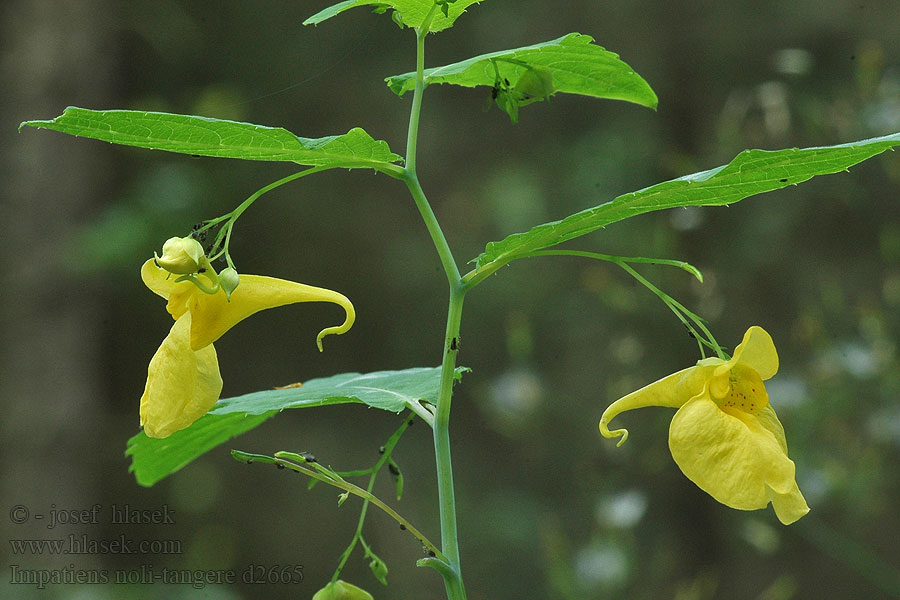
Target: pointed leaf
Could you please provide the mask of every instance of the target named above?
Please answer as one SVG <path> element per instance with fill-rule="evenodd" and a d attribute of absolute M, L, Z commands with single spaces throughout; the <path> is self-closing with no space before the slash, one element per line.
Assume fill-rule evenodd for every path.
<path fill-rule="evenodd" d="M 394 11 L 393 18 L 408 27 L 416 28 L 420 26 L 435 4 L 435 0 L 347 0 L 331 6 L 306 19 L 303 25 L 316 25 L 349 9 L 361 6 L 370 6 L 375 7 L 375 12 L 381 13 L 390 9 Z M 482 0 L 450 0 L 441 6 L 434 16 L 429 28 L 429 32 L 439 32 L 452 26 L 457 18 L 471 5 Z"/>
<path fill-rule="evenodd" d="M 452 64 L 425 70 L 425 84 L 444 83 L 468 87 L 483 86 L 494 87 L 498 72 L 503 83 L 508 80 L 510 88 L 515 88 L 523 76 L 534 72 L 529 66 L 548 70 L 552 76 L 552 93 L 559 92 L 602 98 L 624 100 L 652 108 L 657 107 L 657 97 L 647 82 L 615 54 L 591 43 L 593 37 L 572 33 L 557 39 L 530 46 L 485 54 Z M 386 78 L 389 87 L 400 96 L 413 89 L 415 84 L 415 72 Z"/>
<path fill-rule="evenodd" d="M 189 427 L 162 439 L 148 438 L 142 431 L 128 441 L 125 454 L 132 457 L 131 469 L 140 485 L 150 486 L 186 465 L 199 456 L 234 437 L 255 427 L 284 409 L 303 408 L 348 403 L 358 403 L 393 412 L 400 412 L 412 404 L 425 400 L 436 404 L 440 387 L 440 367 L 375 372 L 366 374 L 349 373 L 307 381 L 300 387 L 268 390 L 220 400 L 209 412 Z M 460 378 L 465 369 L 459 368 L 455 377 Z"/>
<path fill-rule="evenodd" d="M 837 173 L 900 144 L 900 133 L 892 135 L 834 146 L 772 151 L 748 150 L 741 153 L 727 165 L 662 183 L 620 196 L 609 202 L 580 212 L 561 220 L 536 226 L 527 232 L 514 234 L 500 241 L 488 243 L 485 251 L 475 259 L 476 269 L 468 278 L 486 275 L 514 259 L 586 234 L 612 223 L 640 214 L 674 207 L 727 205 L 751 196 L 804 182 L 817 175 Z"/>
<path fill-rule="evenodd" d="M 200 156 L 272 161 L 287 161 L 309 166 L 329 166 L 351 168 L 374 168 L 398 161 L 402 158 L 391 152 L 386 142 L 375 140 L 360 128 L 355 128 L 343 135 L 313 139 L 299 137 L 284 129 L 196 116 L 154 112 L 119 110 L 97 111 L 69 106 L 60 117 L 50 120 L 27 121 L 19 125 L 53 130 L 112 143 Z"/>

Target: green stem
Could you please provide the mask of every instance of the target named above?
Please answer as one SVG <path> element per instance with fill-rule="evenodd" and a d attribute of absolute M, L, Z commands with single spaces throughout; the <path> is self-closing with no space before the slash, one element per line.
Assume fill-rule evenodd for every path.
<path fill-rule="evenodd" d="M 728 359 L 721 347 L 699 316 L 689 310 L 673 298 L 657 288 L 628 265 L 623 262 L 615 262 L 619 266 L 662 300 L 687 328 L 690 332 L 694 332 L 693 327 L 684 316 L 685 314 L 699 328 L 706 337 L 705 341 L 698 336 L 694 336 L 699 345 L 701 354 L 705 357 L 704 344 L 715 350 L 719 358 L 724 360 Z"/>
<path fill-rule="evenodd" d="M 424 85 L 424 45 L 426 37 L 437 8 L 435 3 L 420 26 L 416 31 L 416 76 L 407 140 L 406 170 L 414 175 L 416 171 L 416 151 L 418 131 Z"/>
<path fill-rule="evenodd" d="M 473 288 L 502 266 L 515 259 L 545 256 L 571 256 L 595 259 L 614 263 L 627 272 L 639 282 L 661 299 L 666 305 L 685 326 L 698 343 L 701 354 L 705 357 L 704 346 L 713 349 L 721 359 L 727 360 L 725 353 L 700 317 L 689 310 L 676 300 L 656 287 L 632 268 L 628 263 L 636 263 L 653 264 L 677 267 L 693 275 L 701 282 L 703 281 L 702 273 L 695 267 L 686 261 L 645 257 L 625 257 L 594 252 L 571 250 L 539 250 L 519 255 L 502 263 L 493 263 L 471 271 L 463 277 L 462 282 L 466 290 Z M 707 338 L 701 337 L 695 327 Z"/>
<path fill-rule="evenodd" d="M 232 450 L 231 454 L 237 461 L 249 463 L 254 462 L 279 465 L 357 496 L 369 502 L 384 512 L 407 530 L 422 543 L 424 547 L 435 555 L 440 560 L 446 560 L 440 550 L 419 530 L 395 510 L 371 493 L 339 477 L 336 473 L 332 475 L 324 474 L 304 466 L 307 462 L 303 456 L 295 453 L 281 451 L 271 456 Z"/>
<path fill-rule="evenodd" d="M 417 177 L 417 140 L 424 84 L 424 42 L 437 8 L 436 3 L 417 30 L 416 78 L 408 132 L 406 164 L 403 177 L 421 215 L 439 256 L 450 287 L 450 294 L 441 375 L 441 387 L 434 418 L 433 429 L 441 530 L 442 561 L 433 563 L 421 563 L 430 566 L 435 566 L 443 577 L 448 600 L 465 600 L 466 596 L 461 574 L 449 432 L 449 418 L 458 349 L 462 307 L 465 291 L 455 259 Z"/>
<path fill-rule="evenodd" d="M 341 572 L 357 543 L 361 539 L 362 531 L 366 516 L 369 504 L 369 500 L 364 500 L 362 506 L 354 535 L 349 545 L 342 554 L 331 580 L 332 584 L 337 581 Z M 366 491 L 371 494 L 376 480 L 377 472 L 373 472 L 370 476 L 368 485 Z"/>
<path fill-rule="evenodd" d="M 588 257 L 613 262 L 660 264 L 678 267 L 690 273 L 702 282 L 702 275 L 700 271 L 685 261 L 639 257 L 622 257 L 591 252 L 568 250 L 539 250 L 531 252 L 495 260 L 471 270 L 463 276 L 463 281 L 468 289 L 473 288 L 504 266 L 517 259 L 539 256 L 560 255 Z"/>
<path fill-rule="evenodd" d="M 408 172 L 404 178 L 407 185 L 439 255 L 440 259 L 451 288 L 460 281 L 460 273 L 454 257 L 435 215 L 414 172 Z"/>
<path fill-rule="evenodd" d="M 408 131 L 406 165 L 402 177 L 410 191 L 438 253 L 449 282 L 452 288 L 460 279 L 460 272 L 442 230 L 419 182 L 416 170 L 417 140 L 422 101 L 424 90 L 424 41 L 437 8 L 436 3 L 417 30 L 416 79 Z"/>
<path fill-rule="evenodd" d="M 451 286 L 441 376 L 441 385 L 435 414 L 433 431 L 440 512 L 442 549 L 451 569 L 445 576 L 445 584 L 449 600 L 464 600 L 466 596 L 461 575 L 453 477 L 450 447 L 449 424 L 452 394 L 455 377 L 456 358 L 459 350 L 461 318 L 465 289 L 459 280 Z"/>
<path fill-rule="evenodd" d="M 412 423 L 412 417 L 407 415 L 400 426 L 390 437 L 380 450 L 382 455 L 378 462 L 370 469 L 359 474 L 370 474 L 366 491 L 371 494 L 379 471 L 390 459 L 392 453 L 404 432 Z M 331 581 L 336 582 L 343 568 L 356 545 L 357 541 L 361 541 L 362 535 L 362 529 L 366 518 L 369 500 L 364 499 L 354 536 L 348 546 L 342 554 Z M 345 477 L 350 476 L 355 473 L 343 473 L 338 476 Z"/>
<path fill-rule="evenodd" d="M 666 259 L 647 257 L 625 257 L 585 251 L 569 250 L 541 250 L 522 255 L 522 258 L 541 256 L 570 256 L 590 258 L 612 262 L 617 264 L 626 263 L 639 263 L 672 266 L 679 268 L 693 275 L 698 281 L 703 282 L 702 273 L 695 267 L 686 261 L 671 259 Z"/>
<path fill-rule="evenodd" d="M 334 168 L 330 166 L 321 166 L 304 170 L 287 176 L 263 187 L 250 196 L 225 217 L 221 217 L 215 220 L 217 222 L 227 217 L 228 221 L 224 227 L 220 230 L 210 252 L 215 254 L 209 258 L 211 261 L 216 259 L 223 253 L 227 254 L 227 250 L 230 240 L 231 232 L 235 222 L 247 208 L 248 208 L 260 197 L 271 190 L 311 174 Z M 228 259 L 229 265 L 233 267 Z"/>

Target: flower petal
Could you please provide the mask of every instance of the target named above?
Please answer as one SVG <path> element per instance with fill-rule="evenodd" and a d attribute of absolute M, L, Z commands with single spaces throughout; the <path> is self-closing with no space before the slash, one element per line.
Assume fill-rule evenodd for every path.
<path fill-rule="evenodd" d="M 155 293 L 168 301 L 167 309 L 176 321 L 188 310 L 188 303 L 192 295 L 196 293 L 203 293 L 192 283 L 188 281 L 176 282 L 177 277 L 156 265 L 153 259 L 148 259 L 141 268 L 141 277 L 146 286 Z"/>
<path fill-rule="evenodd" d="M 810 509 L 800 491 L 795 481 L 790 489 L 783 493 L 778 493 L 772 490 L 770 495 L 772 504 L 778 518 L 783 525 L 788 525 L 798 520 L 810 511 Z"/>
<path fill-rule="evenodd" d="M 757 417 L 739 410 L 722 410 L 704 392 L 683 405 L 677 412 L 670 425 L 669 443 L 673 458 L 687 477 L 719 502 L 736 509 L 751 510 L 763 508 L 772 500 L 779 518 L 785 524 L 800 517 L 800 507 L 806 505 L 796 484 L 794 463 L 787 457 L 783 440 L 772 429 L 778 421 L 770 407 L 764 422 Z"/>
<path fill-rule="evenodd" d="M 148 437 L 163 438 L 190 425 L 208 411 L 218 399 L 223 385 L 214 347 L 210 344 L 195 352 L 190 348 L 191 314 L 187 313 L 176 321 L 168 335 L 150 361 L 146 386 L 140 404 L 141 423 Z"/>
<path fill-rule="evenodd" d="M 758 326 L 752 326 L 746 331 L 742 341 L 736 348 L 731 362 L 743 364 L 755 370 L 764 381 L 776 375 L 779 365 L 779 361 L 776 349 L 772 338 L 765 330 Z"/>
<path fill-rule="evenodd" d="M 779 443 L 784 453 L 787 455 L 788 451 L 784 429 L 771 405 L 767 405 L 755 413 L 760 425 L 771 433 Z"/>
<path fill-rule="evenodd" d="M 706 380 L 714 369 L 723 362 L 719 359 L 711 359 L 702 361 L 694 366 L 682 370 L 661 379 L 623 397 L 611 404 L 603 413 L 599 426 L 602 435 L 607 438 L 622 437 L 618 444 L 619 446 L 627 440 L 628 433 L 626 429 L 608 430 L 608 423 L 617 415 L 626 411 L 649 406 L 661 406 L 677 408 L 702 391 L 704 387 Z"/>
<path fill-rule="evenodd" d="M 346 317 L 342 325 L 324 329 L 316 339 L 321 351 L 321 338 L 332 333 L 343 333 L 350 329 L 355 319 L 355 313 L 352 303 L 343 295 L 334 291 L 285 280 L 263 276 L 242 274 L 240 284 L 231 295 L 230 302 L 223 291 L 213 294 L 197 293 L 191 299 L 189 308 L 193 321 L 191 329 L 191 348 L 196 349 L 202 348 L 218 339 L 229 329 L 245 318 L 261 310 L 294 303 L 319 301 L 336 303 L 345 309 Z"/>
<path fill-rule="evenodd" d="M 141 277 L 146 286 L 152 291 L 163 298 L 168 299 L 174 289 L 178 284 L 175 283 L 175 277 L 160 267 L 156 265 L 154 259 L 149 259 L 141 266 Z"/>

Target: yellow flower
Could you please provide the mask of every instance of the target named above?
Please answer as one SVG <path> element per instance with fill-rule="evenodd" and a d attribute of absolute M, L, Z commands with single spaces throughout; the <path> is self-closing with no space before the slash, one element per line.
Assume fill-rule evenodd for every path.
<path fill-rule="evenodd" d="M 720 502 L 732 508 L 750 510 L 764 508 L 771 502 L 779 520 L 787 526 L 809 512 L 809 508 L 795 480 L 795 465 L 788 457 L 784 430 L 769 402 L 763 381 L 774 376 L 778 368 L 778 356 L 773 342 L 767 331 L 754 325 L 745 334 L 730 360 L 707 358 L 690 367 L 659 380 L 616 401 L 603 412 L 599 429 L 606 438 L 622 437 L 619 446 L 628 438 L 626 429 L 609 431 L 608 424 L 615 416 L 624 411 L 649 406 L 664 406 L 678 409 L 670 425 L 669 445 L 674 460 L 689 479 Z"/>
<path fill-rule="evenodd" d="M 167 309 L 176 322 L 149 364 L 147 381 L 140 405 L 141 424 L 149 437 L 162 438 L 188 426 L 207 412 L 218 399 L 223 384 L 213 343 L 238 322 L 261 310 L 298 302 L 324 301 L 339 304 L 347 314 L 343 324 L 322 330 L 317 337 L 317 346 L 322 350 L 321 340 L 326 335 L 343 333 L 350 329 L 355 319 L 354 309 L 350 301 L 338 292 L 274 278 L 254 275 L 241 275 L 240 283 L 227 299 L 225 289 L 217 285 L 214 293 L 208 293 L 189 279 L 179 280 L 157 264 L 158 260 L 150 259 L 142 265 L 141 276 L 147 287 L 168 301 Z"/>

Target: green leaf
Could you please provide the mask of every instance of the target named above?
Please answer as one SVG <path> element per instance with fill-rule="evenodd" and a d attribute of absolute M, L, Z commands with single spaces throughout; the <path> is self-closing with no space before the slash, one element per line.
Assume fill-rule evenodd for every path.
<path fill-rule="evenodd" d="M 485 251 L 475 259 L 476 268 L 466 279 L 481 278 L 507 263 L 537 250 L 549 247 L 586 234 L 605 226 L 643 213 L 675 207 L 729 205 L 751 196 L 804 182 L 815 176 L 839 172 L 900 144 L 900 133 L 892 135 L 834 146 L 772 151 L 756 150 L 743 151 L 727 165 L 654 185 L 635 192 L 622 195 L 607 203 L 587 209 L 561 220 L 536 226 L 527 232 L 514 234 L 500 241 L 488 243 Z"/>
<path fill-rule="evenodd" d="M 485 54 L 452 64 L 424 70 L 424 81 L 426 85 L 434 83 L 459 85 L 466 87 L 484 86 L 493 87 L 498 83 L 498 70 L 501 86 L 513 89 L 519 84 L 521 78 L 534 73 L 535 68 L 549 70 L 552 80 L 552 91 L 628 101 L 655 109 L 658 101 L 649 84 L 615 54 L 591 43 L 592 37 L 575 33 L 571 33 L 558 39 L 530 46 Z M 415 88 L 415 72 L 385 78 L 388 85 L 398 96 Z"/>
<path fill-rule="evenodd" d="M 378 556 L 374 553 L 367 544 L 365 547 L 365 558 L 370 558 L 369 567 L 375 577 L 381 584 L 386 586 L 387 582 L 386 578 L 388 573 L 388 568 L 385 562 Z"/>
<path fill-rule="evenodd" d="M 361 6 L 375 6 L 375 12 L 382 13 L 392 9 L 394 21 L 415 29 L 422 24 L 436 2 L 432 0 L 347 0 L 331 6 L 306 19 L 303 25 L 316 25 L 349 9 Z M 438 32 L 451 27 L 455 21 L 468 7 L 482 0 L 451 0 L 445 3 L 440 3 L 440 9 L 435 13 L 429 29 L 430 32 Z"/>
<path fill-rule="evenodd" d="M 375 168 L 399 161 L 403 158 L 391 152 L 386 142 L 375 140 L 360 128 L 355 128 L 343 135 L 313 139 L 299 137 L 282 128 L 275 128 L 240 122 L 177 114 L 122 110 L 97 111 L 69 106 L 60 117 L 50 120 L 25 121 L 20 125 L 53 130 L 112 143 L 200 156 L 272 161 L 288 161 L 304 165 L 352 168 Z"/>
<path fill-rule="evenodd" d="M 366 374 L 348 373 L 308 381 L 298 388 L 268 390 L 219 400 L 209 412 L 189 427 L 162 439 L 149 438 L 142 432 L 129 439 L 125 454 L 132 457 L 131 469 L 140 485 L 149 486 L 180 469 L 201 455 L 234 437 L 255 427 L 284 409 L 304 408 L 349 403 L 361 403 L 371 407 L 399 413 L 406 408 L 423 400 L 436 404 L 440 387 L 440 367 L 375 372 Z M 466 369 L 458 367 L 456 375 L 458 380 Z"/>

